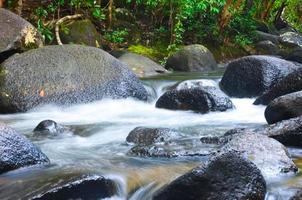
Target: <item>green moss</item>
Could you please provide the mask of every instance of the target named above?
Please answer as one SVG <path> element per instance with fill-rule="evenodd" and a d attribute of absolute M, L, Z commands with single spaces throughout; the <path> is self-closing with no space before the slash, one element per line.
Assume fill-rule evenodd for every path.
<path fill-rule="evenodd" d="M 134 53 L 135 53 L 148 57 L 153 60 L 158 62 L 159 63 L 164 64 L 168 56 L 175 52 L 174 48 L 173 50 L 169 48 L 169 45 L 163 44 L 158 44 L 151 46 L 146 46 L 139 44 L 135 44 L 137 45 L 132 45 L 128 47 L 128 51 Z"/>

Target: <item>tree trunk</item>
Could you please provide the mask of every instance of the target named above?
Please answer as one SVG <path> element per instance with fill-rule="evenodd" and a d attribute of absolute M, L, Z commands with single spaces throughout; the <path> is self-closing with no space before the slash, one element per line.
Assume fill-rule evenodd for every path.
<path fill-rule="evenodd" d="M 114 4 L 113 0 L 109 0 L 108 13 L 108 29 L 111 29 L 112 27 L 112 21 L 113 7 L 113 2 Z"/>
<path fill-rule="evenodd" d="M 3 8 L 4 6 L 4 0 L 0 0 L 0 8 Z"/>

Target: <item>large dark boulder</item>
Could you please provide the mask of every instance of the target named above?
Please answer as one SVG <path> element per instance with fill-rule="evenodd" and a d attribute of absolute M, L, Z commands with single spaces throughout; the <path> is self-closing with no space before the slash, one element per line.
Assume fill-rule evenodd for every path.
<path fill-rule="evenodd" d="M 184 199 L 189 200 L 203 199 L 212 200 L 229 200 L 238 199 L 243 200 L 247 199 L 252 200 L 262 200 L 265 198 L 266 188 L 266 183 L 259 169 L 251 162 L 244 158 L 236 152 L 229 152 L 219 155 L 211 159 L 206 165 L 202 165 L 196 168 L 173 181 L 169 184 L 165 186 L 154 195 L 153 200 L 182 200 Z"/>
<path fill-rule="evenodd" d="M 89 102 L 101 99 L 105 97 L 118 98 L 122 98 L 133 97 L 142 100 L 147 100 L 147 92 L 141 83 L 133 73 L 124 65 L 112 56 L 100 49 L 76 45 L 65 45 L 61 46 L 49 46 L 29 51 L 19 55 L 12 56 L 1 65 L 1 70 L 0 79 L 1 83 L 0 88 L 0 113 L 27 111 L 39 105 L 52 103 L 64 105 Z"/>
<path fill-rule="evenodd" d="M 261 31 L 256 31 L 256 36 L 255 38 L 257 42 L 264 41 L 270 41 L 275 44 L 279 44 L 280 38 L 280 36 L 276 35 L 275 35 Z"/>
<path fill-rule="evenodd" d="M 240 152 L 256 165 L 262 172 L 265 177 L 272 177 L 280 175 L 281 173 L 296 172 L 297 168 L 292 160 L 289 158 L 287 150 L 281 143 L 276 140 L 269 137 L 254 130 L 248 129 L 236 129 L 228 132 L 224 136 L 217 138 L 218 137 L 210 138 L 202 138 L 201 141 L 205 143 L 209 142 L 212 143 L 214 142 L 221 146 L 217 151 L 222 152 L 236 151 Z"/>
<path fill-rule="evenodd" d="M 74 178 L 66 183 L 66 180 L 57 184 L 54 188 L 32 198 L 32 200 L 38 200 L 71 199 L 91 200 L 94 199 L 102 199 L 111 197 L 117 194 L 118 189 L 116 184 L 112 180 L 104 178 L 105 177 L 94 175 L 95 176 L 89 175 L 86 176 Z"/>
<path fill-rule="evenodd" d="M 301 115 L 302 115 L 302 91 L 298 91 L 300 92 L 291 93 L 277 98 L 272 101 L 267 107 L 265 111 L 265 117 L 268 123 L 271 124 L 284 120 L 297 117 Z"/>
<path fill-rule="evenodd" d="M 3 124 L 0 124 L 0 174 L 6 172 L 23 167 L 34 165 L 47 164 L 50 162 L 46 155 L 44 155 L 38 147 L 33 144 L 27 139 L 22 135 L 18 133 L 13 129 Z"/>
<path fill-rule="evenodd" d="M 180 134 L 180 133 L 175 130 L 167 128 L 155 128 L 139 127 L 134 128 L 129 134 L 126 139 L 127 142 L 132 143 L 139 145 L 151 145 L 157 143 L 164 142 L 168 142 L 169 140 L 177 138 Z"/>
<path fill-rule="evenodd" d="M 206 113 L 210 111 L 225 111 L 234 107 L 230 99 L 222 92 L 218 88 L 209 86 L 207 87 L 203 87 L 190 89 L 176 90 L 169 91 L 164 94 L 160 97 L 156 103 L 156 108 L 161 108 L 173 110 L 190 110 L 201 113 Z"/>
<path fill-rule="evenodd" d="M 270 102 L 276 98 L 287 94 L 296 92 L 302 90 L 302 68 L 298 68 L 300 69 L 296 70 L 285 77 L 276 84 L 269 90 L 255 100 L 254 104 L 256 105 L 260 105 L 260 104 L 264 105 L 268 105 Z"/>
<path fill-rule="evenodd" d="M 138 54 L 127 52 L 120 51 L 118 52 L 113 52 L 112 55 L 119 59 L 119 60 L 127 65 L 134 73 L 140 77 L 146 77 L 158 75 L 163 73 L 167 73 L 168 71 L 163 67 L 152 60 L 148 58 Z"/>
<path fill-rule="evenodd" d="M 0 55 L 6 52 L 15 51 L 22 51 L 43 46 L 43 39 L 35 27 L 25 20 L 19 16 L 6 9 L 0 8 Z"/>
<path fill-rule="evenodd" d="M 205 72 L 215 70 L 217 69 L 217 64 L 212 53 L 205 47 L 203 45 L 199 45 L 195 44 L 196 45 L 190 45 L 183 48 L 178 51 L 173 55 L 168 58 L 167 62 L 165 67 L 168 69 L 172 69 L 176 71 L 197 72 Z"/>
<path fill-rule="evenodd" d="M 294 71 L 299 67 L 288 61 L 274 57 L 266 56 L 248 56 L 246 57 L 240 58 L 228 64 L 226 70 L 220 83 L 221 88 L 230 96 L 242 98 L 247 97 L 252 97 L 259 96 L 270 89 L 279 81 L 285 77 L 285 76 Z"/>
<path fill-rule="evenodd" d="M 64 32 L 61 28 L 60 36 L 63 44 L 80 44 L 97 47 L 100 47 L 101 43 L 101 37 L 99 33 L 97 31 L 94 25 L 90 20 L 86 19 L 82 20 L 78 20 L 69 22 L 66 24 L 64 24 L 65 29 L 69 30 Z"/>

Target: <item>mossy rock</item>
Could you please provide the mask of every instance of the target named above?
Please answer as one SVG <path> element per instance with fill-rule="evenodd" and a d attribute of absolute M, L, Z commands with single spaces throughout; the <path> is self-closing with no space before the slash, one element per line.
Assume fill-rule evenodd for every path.
<path fill-rule="evenodd" d="M 24 51 L 35 48 L 43 46 L 43 38 L 34 26 L 24 19 L 8 10 L 0 8 L 0 54 L 4 52 L 13 51 Z"/>
<path fill-rule="evenodd" d="M 100 47 L 101 42 L 100 41 L 101 38 L 94 25 L 90 20 L 86 19 L 82 20 L 73 21 L 67 24 L 66 25 L 65 23 L 63 28 L 61 28 L 60 34 L 63 44 L 80 44 L 89 46 Z M 65 30 L 67 31 L 62 31 Z"/>

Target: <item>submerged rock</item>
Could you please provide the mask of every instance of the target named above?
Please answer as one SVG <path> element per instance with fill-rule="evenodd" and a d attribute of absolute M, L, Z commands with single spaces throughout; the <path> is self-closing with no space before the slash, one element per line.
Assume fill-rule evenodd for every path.
<path fill-rule="evenodd" d="M 250 129 L 237 129 L 230 131 L 228 131 L 226 135 L 218 139 L 218 144 L 222 147 L 217 151 L 222 152 L 237 151 L 246 157 L 256 165 L 262 172 L 265 177 L 270 177 L 278 175 L 281 173 L 296 172 L 297 168 L 293 162 L 288 156 L 289 155 L 286 148 L 282 144 L 275 140 L 259 132 L 253 131 Z M 208 140 L 202 139 L 203 142 L 207 142 Z M 217 141 L 215 137 L 213 141 Z"/>
<path fill-rule="evenodd" d="M 214 87 L 201 87 L 203 88 L 198 88 L 179 90 L 175 90 L 169 91 L 164 94 L 160 97 L 156 103 L 156 108 L 163 108 L 173 110 L 190 110 L 201 113 L 206 113 L 210 111 L 225 111 L 234 107 L 230 99 L 222 92 L 218 88 Z"/>
<path fill-rule="evenodd" d="M 200 166 L 173 181 L 169 185 L 165 186 L 154 195 L 153 200 L 182 200 L 184 199 L 189 200 L 203 199 L 212 200 L 222 199 L 224 200 L 243 199 L 263 200 L 265 198 L 266 188 L 266 183 L 259 169 L 251 162 L 244 158 L 238 152 L 228 152 L 214 157 L 205 165 Z"/>
<path fill-rule="evenodd" d="M 297 117 L 301 115 L 302 115 L 302 91 L 292 93 L 279 97 L 275 99 L 269 104 L 265 110 L 265 117 L 268 123 L 271 124 L 284 120 Z"/>
<path fill-rule="evenodd" d="M 17 52 L 39 47 L 43 46 L 43 38 L 34 26 L 24 19 L 10 11 L 2 8 L 0 8 L 0 55 L 4 52 L 13 51 L 17 51 Z"/>
<path fill-rule="evenodd" d="M 178 138 L 177 137 L 181 134 L 175 130 L 167 128 L 152 128 L 142 127 L 138 127 L 136 128 L 130 132 L 126 139 L 126 141 L 132 143 L 140 145 L 151 145 L 157 143 L 166 142 L 172 139 Z"/>
<path fill-rule="evenodd" d="M 34 165 L 47 164 L 50 162 L 46 155 L 42 153 L 40 149 L 29 141 L 28 139 L 18 133 L 13 129 L 3 124 L 0 124 L 0 174 L 23 167 Z"/>
<path fill-rule="evenodd" d="M 298 69 L 298 66 L 288 61 L 274 57 L 266 56 L 247 56 L 236 60 L 227 65 L 227 68 L 220 83 L 221 88 L 226 92 L 229 96 L 242 98 L 245 97 L 252 97 L 259 96 L 273 87 L 276 83 L 282 79 L 290 73 Z"/>
<path fill-rule="evenodd" d="M 118 189 L 116 184 L 112 180 L 104 178 L 105 177 L 94 175 L 95 176 L 88 175 L 90 176 L 86 176 L 75 178 L 67 183 L 60 183 L 50 190 L 42 194 L 36 196 L 31 199 L 34 200 L 45 200 L 66 199 L 78 199 L 85 200 L 100 199 L 112 197 L 116 194 Z"/>
<path fill-rule="evenodd" d="M 169 72 L 163 67 L 152 60 L 148 58 L 138 54 L 127 52 L 113 52 L 112 54 L 122 62 L 126 64 L 137 76 L 142 77 L 146 77 L 153 76 Z"/>
<path fill-rule="evenodd" d="M 302 90 L 302 68 L 299 68 L 285 77 L 281 80 L 275 85 L 261 96 L 256 99 L 254 103 L 256 105 L 262 104 L 263 105 L 267 105 L 273 100 L 278 97 L 291 93 L 296 92 Z"/>
<path fill-rule="evenodd" d="M 202 72 L 214 70 L 217 70 L 217 64 L 212 53 L 205 47 L 206 46 L 196 44 L 194 45 L 190 45 L 183 48 L 178 51 L 173 55 L 168 58 L 167 62 L 165 67 L 168 69 L 172 69 L 176 71 L 197 72 Z"/>
<path fill-rule="evenodd" d="M 56 136 L 61 134 L 69 130 L 68 129 L 68 128 L 61 125 L 52 120 L 43 120 L 45 121 L 41 121 L 34 130 L 34 136 Z"/>
<path fill-rule="evenodd" d="M 210 145 L 206 146 L 199 141 L 190 139 L 191 140 L 182 140 L 179 139 L 175 140 L 170 140 L 169 142 L 162 144 L 164 143 L 159 143 L 148 145 L 141 144 L 133 147 L 129 150 L 128 155 L 132 156 L 147 157 L 159 157 L 164 158 L 183 157 L 204 156 L 208 156 L 213 150 L 211 146 Z"/>
<path fill-rule="evenodd" d="M 90 102 L 101 99 L 105 97 L 116 98 L 122 98 L 133 97 L 142 100 L 147 100 L 147 93 L 141 82 L 137 78 L 126 66 L 110 55 L 102 50 L 96 48 L 77 45 L 67 45 L 59 46 L 53 45 L 29 51 L 19 55 L 12 56 L 1 65 L 2 72 L 0 75 L 1 86 L 0 84 L 0 113 L 9 113 L 26 111 L 40 105 L 47 104 L 51 104 L 68 105 L 72 104 Z"/>

